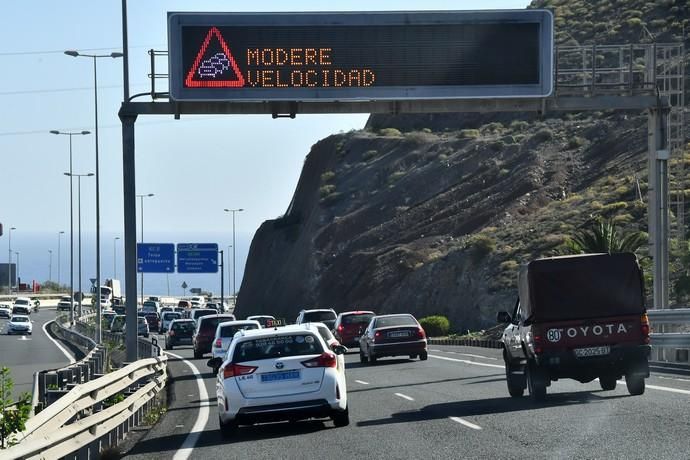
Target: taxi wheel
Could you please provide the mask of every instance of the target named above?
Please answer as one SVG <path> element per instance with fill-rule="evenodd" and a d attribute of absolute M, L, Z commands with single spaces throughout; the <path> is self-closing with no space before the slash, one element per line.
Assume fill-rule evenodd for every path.
<path fill-rule="evenodd" d="M 199 359 L 203 357 L 203 353 L 201 353 L 196 350 L 194 350 L 193 354 L 195 359 Z"/>
<path fill-rule="evenodd" d="M 360 356 L 360 362 L 363 363 L 367 363 L 369 360 L 367 356 L 366 356 L 361 350 L 359 354 Z"/>
<path fill-rule="evenodd" d="M 428 353 L 425 351 L 423 351 L 419 356 L 421 361 L 427 360 L 428 358 Z"/>
<path fill-rule="evenodd" d="M 224 438 L 229 438 L 233 437 L 236 433 L 238 429 L 238 424 L 234 421 L 224 423 L 219 419 L 219 423 L 221 434 Z"/>
<path fill-rule="evenodd" d="M 346 406 L 346 409 L 342 411 L 335 411 L 331 417 L 336 427 L 344 427 L 349 425 L 349 410 Z"/>

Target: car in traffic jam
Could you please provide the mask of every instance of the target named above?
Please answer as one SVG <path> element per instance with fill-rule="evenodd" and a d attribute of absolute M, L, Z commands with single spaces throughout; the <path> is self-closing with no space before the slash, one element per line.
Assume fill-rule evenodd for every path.
<path fill-rule="evenodd" d="M 411 359 L 427 360 L 428 355 L 426 333 L 413 315 L 409 314 L 393 314 L 389 315 L 374 316 L 371 320 L 360 339 L 360 362 L 365 363 L 369 362 L 374 363 L 380 358 L 385 357 L 403 356 L 407 355 Z"/>

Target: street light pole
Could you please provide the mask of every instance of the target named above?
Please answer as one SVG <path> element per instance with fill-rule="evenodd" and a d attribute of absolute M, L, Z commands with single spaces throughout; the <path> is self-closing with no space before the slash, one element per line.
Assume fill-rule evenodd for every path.
<path fill-rule="evenodd" d="M 77 135 L 86 135 L 90 134 L 90 131 L 72 132 L 63 132 L 55 130 L 51 130 L 50 133 L 57 135 L 69 135 L 69 166 L 70 186 L 70 293 L 71 303 L 74 299 L 74 238 L 73 211 L 73 182 L 72 173 L 73 169 L 72 154 L 72 136 Z M 74 308 L 70 307 L 70 323 L 74 324 Z"/>
<path fill-rule="evenodd" d="M 101 286 L 100 265 L 100 198 L 99 165 L 99 138 L 98 115 L 97 67 L 97 58 L 103 58 L 107 57 L 114 58 L 123 57 L 122 53 L 116 52 L 101 55 L 91 54 L 82 54 L 73 50 L 69 50 L 64 53 L 70 56 L 76 57 L 80 56 L 93 58 L 94 86 L 94 99 L 95 131 L 95 151 L 96 161 L 95 165 L 96 187 L 96 273 L 97 299 L 96 328 L 96 343 L 102 343 L 101 322 L 102 308 L 100 286 Z"/>
<path fill-rule="evenodd" d="M 59 231 L 58 236 L 58 247 L 57 278 L 58 292 L 60 291 L 61 275 L 60 277 L 61 271 L 61 235 L 65 233 L 64 231 Z"/>
<path fill-rule="evenodd" d="M 16 227 L 11 227 L 9 228 L 8 237 L 8 294 L 11 295 L 12 280 L 11 273 L 12 256 L 11 243 L 11 236 L 12 230 L 16 230 Z M 15 269 L 15 273 L 16 275 L 16 271 Z"/>
<path fill-rule="evenodd" d="M 232 285 L 233 289 L 232 293 L 233 301 L 233 309 L 235 305 L 236 295 L 236 289 L 235 285 L 236 279 L 235 260 L 235 250 L 236 246 L 235 237 L 235 213 L 244 211 L 243 207 L 236 209 L 224 209 L 225 212 L 232 212 L 232 255 L 233 259 L 232 268 Z"/>
<path fill-rule="evenodd" d="M 90 177 L 94 176 L 94 173 L 81 174 L 65 173 L 64 174 L 71 177 L 77 177 L 78 187 L 78 201 L 77 199 L 78 207 L 78 287 L 79 291 L 78 308 L 78 317 L 82 317 L 82 303 L 83 299 L 82 282 L 82 261 L 81 240 L 82 242 L 81 233 L 81 177 Z M 100 298 L 100 293 L 97 294 Z"/>
<path fill-rule="evenodd" d="M 17 251 L 15 251 L 16 259 L 16 267 L 17 287 L 17 293 L 19 293 L 20 278 L 19 275 L 19 259 L 20 253 Z"/>
<path fill-rule="evenodd" d="M 116 244 L 117 240 L 120 240 L 120 237 L 114 237 L 113 244 L 113 279 L 117 279 L 116 256 Z"/>
<path fill-rule="evenodd" d="M 136 197 L 140 198 L 141 212 L 141 244 L 144 240 L 144 198 L 152 197 L 155 195 L 152 193 L 146 194 L 136 195 Z M 142 307 L 144 300 L 144 281 L 143 270 L 140 274 L 141 296 L 141 301 Z"/>
<path fill-rule="evenodd" d="M 49 254 L 49 279 L 48 277 L 49 282 L 52 282 L 52 250 L 48 250 Z"/>

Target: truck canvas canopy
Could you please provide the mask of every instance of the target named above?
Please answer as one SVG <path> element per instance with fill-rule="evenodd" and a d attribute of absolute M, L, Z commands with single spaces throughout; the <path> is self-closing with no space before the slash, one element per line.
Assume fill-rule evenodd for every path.
<path fill-rule="evenodd" d="M 644 289 L 642 273 L 635 255 L 631 253 L 616 253 L 612 254 L 589 254 L 547 258 L 535 260 L 521 267 L 518 279 L 520 301 L 523 319 L 533 321 L 552 321 L 593 318 L 608 316 L 620 316 L 644 313 Z"/>

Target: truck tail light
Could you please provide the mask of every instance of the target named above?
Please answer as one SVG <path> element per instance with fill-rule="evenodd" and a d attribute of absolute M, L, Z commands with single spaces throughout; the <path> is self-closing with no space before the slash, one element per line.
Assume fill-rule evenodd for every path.
<path fill-rule="evenodd" d="M 643 340 L 645 344 L 649 344 L 650 343 L 650 339 L 649 335 L 651 331 L 651 329 L 649 323 L 648 315 L 646 313 L 641 316 L 641 329 Z"/>
<path fill-rule="evenodd" d="M 539 354 L 543 353 L 542 340 L 542 336 L 540 335 L 534 335 L 534 350 L 535 354 Z"/>

